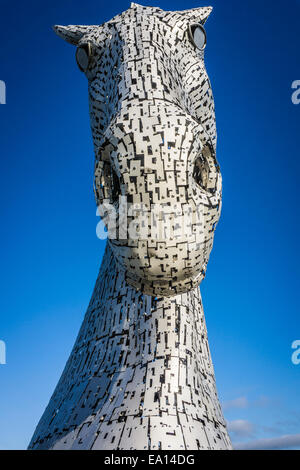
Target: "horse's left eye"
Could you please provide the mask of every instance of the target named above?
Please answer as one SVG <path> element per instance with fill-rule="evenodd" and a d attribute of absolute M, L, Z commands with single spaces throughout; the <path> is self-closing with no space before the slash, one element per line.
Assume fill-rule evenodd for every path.
<path fill-rule="evenodd" d="M 189 35 L 191 40 L 196 47 L 200 50 L 204 50 L 207 41 L 206 32 L 204 28 L 201 24 L 191 24 L 189 28 Z"/>
<path fill-rule="evenodd" d="M 86 43 L 79 46 L 76 51 L 76 60 L 79 68 L 82 72 L 86 72 L 87 71 L 91 61 L 92 55 L 92 47 L 90 43 Z"/>

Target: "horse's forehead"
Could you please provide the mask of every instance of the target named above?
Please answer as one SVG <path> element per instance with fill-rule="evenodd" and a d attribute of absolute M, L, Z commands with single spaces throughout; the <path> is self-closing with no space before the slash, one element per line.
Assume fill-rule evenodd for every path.
<path fill-rule="evenodd" d="M 132 4 L 130 8 L 122 13 L 116 16 L 111 20 L 99 25 L 73 25 L 65 26 L 57 25 L 53 27 L 57 35 L 66 41 L 74 45 L 78 45 L 81 40 L 89 39 L 96 42 L 102 42 L 110 37 L 109 30 L 115 25 L 117 29 L 123 33 L 124 38 L 127 31 L 133 32 L 134 28 L 139 29 L 144 27 L 146 23 L 159 32 L 159 23 L 177 30 L 183 30 L 186 26 L 188 22 L 204 24 L 212 11 L 212 7 L 204 7 L 180 11 L 164 11 L 157 7 L 146 7 L 136 4 Z M 164 28 L 161 34 L 165 34 Z"/>
<path fill-rule="evenodd" d="M 102 25 L 102 27 L 115 25 L 130 24 L 132 25 L 140 23 L 144 21 L 153 22 L 156 20 L 162 20 L 166 23 L 170 23 L 172 27 L 177 23 L 189 21 L 200 22 L 204 24 L 209 16 L 213 8 L 211 7 L 203 7 L 186 10 L 174 11 L 166 11 L 156 7 L 144 6 L 134 3 L 132 3 L 130 8 L 122 13 L 116 16 Z"/>

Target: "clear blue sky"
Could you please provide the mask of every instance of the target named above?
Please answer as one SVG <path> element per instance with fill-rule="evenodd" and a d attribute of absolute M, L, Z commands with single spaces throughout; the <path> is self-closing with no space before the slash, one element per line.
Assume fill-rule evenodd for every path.
<path fill-rule="evenodd" d="M 291 103 L 291 83 L 300 78 L 299 55 L 299 1 L 243 0 L 212 0 L 206 4 L 196 1 L 144 0 L 143 4 L 174 10 L 213 5 L 215 9 L 207 24 L 208 41 L 206 63 L 215 96 L 219 138 L 218 155 L 224 177 L 224 202 L 222 220 L 217 230 L 214 249 L 202 291 L 219 392 L 234 443 L 272 438 L 271 446 L 284 435 L 300 435 L 300 406 L 299 401 L 300 367 L 291 363 L 291 343 L 300 338 L 299 301 L 299 138 L 300 107 Z M 98 221 L 92 188 L 94 158 L 89 123 L 86 77 L 77 70 L 73 48 L 56 37 L 50 28 L 54 24 L 100 24 L 129 7 L 129 1 L 63 0 L 14 2 L 1 0 L 1 23 L 0 78 L 7 84 L 7 105 L 0 105 L 1 205 L 1 302 L 0 339 L 7 343 L 7 365 L 0 365 L 0 449 L 25 448 L 61 374 L 88 304 L 103 254 L 104 244 L 96 238 L 95 228 Z"/>

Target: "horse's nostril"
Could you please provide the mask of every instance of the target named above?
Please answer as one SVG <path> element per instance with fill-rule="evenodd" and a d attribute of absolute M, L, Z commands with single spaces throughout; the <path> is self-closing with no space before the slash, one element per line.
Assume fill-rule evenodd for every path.
<path fill-rule="evenodd" d="M 197 158 L 194 165 L 193 176 L 196 182 L 199 186 L 205 190 L 207 190 L 208 186 L 209 174 L 209 166 L 207 162 L 202 155 L 201 156 Z"/>
<path fill-rule="evenodd" d="M 111 165 L 111 198 L 113 203 L 117 202 L 121 194 L 121 190 L 120 183 L 119 179 L 113 167 Z"/>
<path fill-rule="evenodd" d="M 219 171 L 219 167 L 216 160 L 214 152 L 211 145 L 208 142 L 202 149 L 201 154 L 197 158 L 194 163 L 193 173 L 193 177 L 198 186 L 210 193 L 214 194 L 216 190 L 217 178 Z"/>

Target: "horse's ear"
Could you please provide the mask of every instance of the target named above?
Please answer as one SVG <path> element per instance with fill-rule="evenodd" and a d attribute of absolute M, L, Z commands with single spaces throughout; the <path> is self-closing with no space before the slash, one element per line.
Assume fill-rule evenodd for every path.
<path fill-rule="evenodd" d="M 58 25 L 54 25 L 53 28 L 54 32 L 60 37 L 69 43 L 73 45 L 77 45 L 80 39 L 86 34 L 92 31 L 92 30 L 96 26 L 74 25 L 64 26 Z"/>
<path fill-rule="evenodd" d="M 213 7 L 208 6 L 210 7 L 203 7 L 187 10 L 181 11 L 183 12 L 177 12 L 184 14 L 184 15 L 189 17 L 190 20 L 195 22 L 196 23 L 200 23 L 204 25 L 211 13 L 213 9 Z"/>

